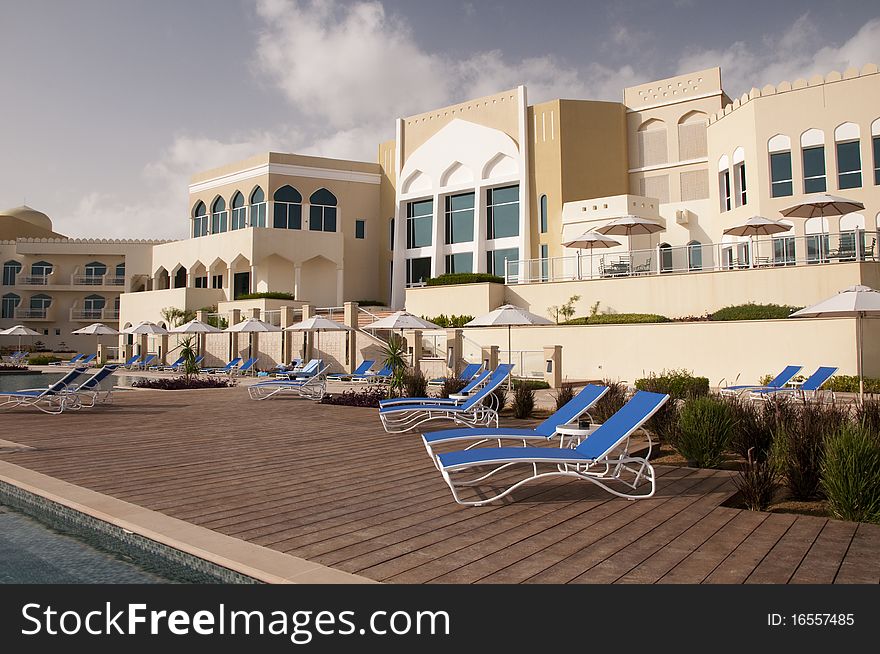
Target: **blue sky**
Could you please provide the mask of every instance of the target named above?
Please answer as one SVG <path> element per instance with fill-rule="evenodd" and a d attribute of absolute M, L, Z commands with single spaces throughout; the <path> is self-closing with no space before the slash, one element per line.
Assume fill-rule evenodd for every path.
<path fill-rule="evenodd" d="M 274 0 L 115 0 L 31 0 L 0 3 L 0 46 L 0 208 L 26 203 L 50 214 L 60 232 L 78 236 L 183 237 L 187 228 L 187 182 L 191 173 L 269 149 L 374 160 L 377 142 L 393 136 L 394 118 L 525 83 L 532 102 L 558 97 L 619 100 L 624 86 L 720 64 L 725 88 L 734 97 L 754 86 L 880 61 L 880 5 L 876 2 L 765 2 L 711 3 L 691 0 L 615 2 L 522 2 Z"/>

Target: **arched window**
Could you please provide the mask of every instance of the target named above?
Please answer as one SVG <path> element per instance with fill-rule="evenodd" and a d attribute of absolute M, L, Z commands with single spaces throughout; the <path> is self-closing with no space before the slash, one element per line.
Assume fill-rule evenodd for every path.
<path fill-rule="evenodd" d="M 826 191 L 826 170 L 824 144 L 824 131 L 816 129 L 810 129 L 803 133 L 800 137 L 803 161 L 804 193 L 817 193 Z"/>
<path fill-rule="evenodd" d="M 124 280 L 126 272 L 126 264 L 123 262 L 116 265 L 115 270 L 115 276 L 119 279 Z"/>
<path fill-rule="evenodd" d="M 337 198 L 329 190 L 322 188 L 313 193 L 310 197 L 309 230 L 316 231 L 335 232 L 337 224 Z"/>
<path fill-rule="evenodd" d="M 703 266 L 702 261 L 702 247 L 700 241 L 692 240 L 687 244 L 688 250 L 688 266 L 689 270 L 701 270 Z"/>
<path fill-rule="evenodd" d="M 637 130 L 638 158 L 638 166 L 642 167 L 666 163 L 668 159 L 667 140 L 667 129 L 664 121 L 657 119 L 651 119 L 641 124 Z"/>
<path fill-rule="evenodd" d="M 193 223 L 192 236 L 195 237 L 205 236 L 208 232 L 208 223 L 207 210 L 204 202 L 200 201 L 195 205 L 193 212 Z"/>
<path fill-rule="evenodd" d="M 47 318 L 47 311 L 52 302 L 52 298 L 50 296 L 43 294 L 38 294 L 31 297 L 29 303 L 30 310 L 29 315 L 30 318 Z"/>
<path fill-rule="evenodd" d="M 729 211 L 732 207 L 732 203 L 731 180 L 729 167 L 730 165 L 728 155 L 723 155 L 719 160 L 718 164 L 719 178 L 719 190 L 720 206 L 721 212 Z"/>
<path fill-rule="evenodd" d="M 768 150 L 770 162 L 771 188 L 771 197 L 786 197 L 793 195 L 791 152 L 791 142 L 789 136 L 778 134 L 768 140 Z"/>
<path fill-rule="evenodd" d="M 7 319 L 13 319 L 15 316 L 15 310 L 20 303 L 21 297 L 14 293 L 8 293 L 2 296 L 2 304 L 0 304 L 0 318 Z"/>
<path fill-rule="evenodd" d="M 660 273 L 673 271 L 673 254 L 671 245 L 668 243 L 662 243 L 659 245 L 660 267 Z"/>
<path fill-rule="evenodd" d="M 185 268 L 181 266 L 176 272 L 174 276 L 174 288 L 185 288 L 187 280 L 187 272 Z"/>
<path fill-rule="evenodd" d="M 232 213 L 231 220 L 231 229 L 234 230 L 246 228 L 246 214 L 247 210 L 245 206 L 245 199 L 241 192 L 236 191 L 231 202 Z"/>
<path fill-rule="evenodd" d="M 860 130 L 858 125 L 850 122 L 842 124 L 835 129 L 835 138 L 838 178 L 838 189 L 858 188 L 862 186 L 860 143 Z"/>
<path fill-rule="evenodd" d="M 708 118 L 706 114 L 698 111 L 692 111 L 682 116 L 678 123 L 679 161 L 687 161 L 707 157 L 707 132 Z"/>
<path fill-rule="evenodd" d="M 84 272 L 87 284 L 94 284 L 98 285 L 101 284 L 103 276 L 107 273 L 107 266 L 101 262 L 94 261 L 84 265 Z"/>
<path fill-rule="evenodd" d="M 53 270 L 53 266 L 51 263 L 44 261 L 40 261 L 31 265 L 31 277 L 44 278 L 51 274 Z M 41 282 L 37 281 L 32 283 L 46 283 L 45 279 Z"/>
<path fill-rule="evenodd" d="M 273 198 L 274 202 L 273 217 L 273 227 L 284 229 L 302 229 L 302 196 L 296 189 L 286 184 L 274 192 Z"/>
<path fill-rule="evenodd" d="M 227 231 L 227 219 L 226 202 L 222 197 L 218 197 L 212 205 L 211 212 L 211 233 L 213 234 L 222 233 Z"/>
<path fill-rule="evenodd" d="M 11 286 L 16 284 L 16 276 L 21 272 L 22 266 L 20 262 L 12 260 L 4 262 L 2 283 L 6 286 Z"/>
<path fill-rule="evenodd" d="M 266 208 L 265 195 L 261 187 L 257 186 L 252 192 L 250 198 L 250 227 L 266 227 L 266 217 L 267 213 Z"/>
<path fill-rule="evenodd" d="M 871 129 L 873 150 L 874 180 L 874 185 L 880 185 L 880 117 L 876 120 L 872 122 Z"/>
<path fill-rule="evenodd" d="M 540 233 L 547 233 L 548 229 L 547 202 L 547 195 L 542 195 L 540 199 Z"/>
<path fill-rule="evenodd" d="M 83 318 L 99 320 L 102 316 L 102 312 L 106 305 L 106 299 L 100 295 L 88 295 L 83 302 Z"/>
<path fill-rule="evenodd" d="M 746 168 L 744 159 L 745 157 L 743 147 L 737 147 L 733 153 L 734 191 L 735 189 L 734 200 L 735 206 L 738 207 L 747 204 Z"/>

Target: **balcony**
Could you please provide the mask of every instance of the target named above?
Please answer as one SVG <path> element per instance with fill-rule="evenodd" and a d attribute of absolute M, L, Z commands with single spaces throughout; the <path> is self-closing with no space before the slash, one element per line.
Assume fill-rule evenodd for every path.
<path fill-rule="evenodd" d="M 107 287 L 117 287 L 124 286 L 125 280 L 124 276 L 118 276 L 109 274 L 103 275 L 94 275 L 72 274 L 70 284 L 74 286 Z"/>
<path fill-rule="evenodd" d="M 112 309 L 108 308 L 102 309 L 90 309 L 70 308 L 70 322 L 86 322 L 90 323 L 97 322 L 118 322 L 119 318 L 119 313 L 118 309 Z"/>
<path fill-rule="evenodd" d="M 16 278 L 16 286 L 39 286 L 41 287 L 50 285 L 54 276 L 53 274 L 45 275 L 41 275 L 19 274 Z"/>
<path fill-rule="evenodd" d="M 52 314 L 51 307 L 45 307 L 43 308 L 16 308 L 14 312 L 14 317 L 16 320 L 29 321 L 52 321 Z"/>

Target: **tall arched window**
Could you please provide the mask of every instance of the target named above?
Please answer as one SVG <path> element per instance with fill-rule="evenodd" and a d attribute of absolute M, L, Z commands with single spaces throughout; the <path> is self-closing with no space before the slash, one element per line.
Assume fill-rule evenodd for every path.
<path fill-rule="evenodd" d="M 738 146 L 733 153 L 733 180 L 735 193 L 734 194 L 734 202 L 736 207 L 742 206 L 747 204 L 746 170 L 744 148 Z"/>
<path fill-rule="evenodd" d="M 21 272 L 22 266 L 20 262 L 12 260 L 4 262 L 2 282 L 4 286 L 11 286 L 16 284 L 16 276 Z"/>
<path fill-rule="evenodd" d="M 273 227 L 285 229 L 302 229 L 302 196 L 296 189 L 286 184 L 274 192 L 273 198 L 274 202 L 273 219 Z"/>
<path fill-rule="evenodd" d="M 14 293 L 7 293 L 2 296 L 2 304 L 0 304 L 0 318 L 7 319 L 13 319 L 15 316 L 15 310 L 20 303 L 21 297 Z"/>
<path fill-rule="evenodd" d="M 720 208 L 721 212 L 729 211 L 732 207 L 732 192 L 729 157 L 726 154 L 721 156 L 718 163 Z"/>
<path fill-rule="evenodd" d="M 540 199 L 540 233 L 547 233 L 548 229 L 548 219 L 547 196 L 543 194 Z"/>
<path fill-rule="evenodd" d="M 208 231 L 208 224 L 207 209 L 203 201 L 199 201 L 195 206 L 193 210 L 193 220 L 192 237 L 199 237 L 207 235 Z"/>
<path fill-rule="evenodd" d="M 678 123 L 679 161 L 687 161 L 707 157 L 707 132 L 708 118 L 706 114 L 698 111 L 692 111 L 682 116 Z"/>
<path fill-rule="evenodd" d="M 667 129 L 664 121 L 657 119 L 651 119 L 641 124 L 637 130 L 638 158 L 638 165 L 642 167 L 666 163 L 668 159 L 667 138 Z"/>
<path fill-rule="evenodd" d="M 227 232 L 227 219 L 226 202 L 222 197 L 218 197 L 214 202 L 211 209 L 212 213 L 211 218 L 211 233 L 213 234 Z"/>
<path fill-rule="evenodd" d="M 803 133 L 800 137 L 803 161 L 804 193 L 817 193 L 826 191 L 826 170 L 824 144 L 824 131 L 817 129 L 810 129 Z"/>
<path fill-rule="evenodd" d="M 31 277 L 44 278 L 42 283 L 46 283 L 45 278 L 53 272 L 53 266 L 51 263 L 44 261 L 40 261 L 31 265 Z M 41 282 L 32 280 L 32 283 L 39 283 Z"/>
<path fill-rule="evenodd" d="M 309 230 L 316 231 L 335 232 L 337 225 L 337 198 L 328 189 L 322 188 L 312 194 L 309 199 L 310 204 L 309 223 Z"/>
<path fill-rule="evenodd" d="M 126 272 L 126 264 L 123 262 L 116 265 L 115 270 L 115 275 L 118 279 L 122 279 L 124 280 Z"/>
<path fill-rule="evenodd" d="M 702 247 L 700 242 L 696 240 L 692 240 L 687 244 L 688 250 L 688 266 L 689 270 L 701 270 L 703 266 L 702 259 Z"/>
<path fill-rule="evenodd" d="M 660 267 L 660 273 L 673 271 L 673 257 L 672 248 L 669 243 L 662 243 L 659 245 Z"/>
<path fill-rule="evenodd" d="M 838 126 L 835 130 L 835 138 L 838 180 L 838 189 L 858 188 L 862 186 L 860 143 L 860 130 L 857 124 L 849 122 Z"/>
<path fill-rule="evenodd" d="M 47 318 L 47 311 L 52 302 L 52 298 L 50 296 L 43 294 L 38 294 L 31 297 L 29 303 L 30 312 L 29 315 L 32 318 Z"/>
<path fill-rule="evenodd" d="M 86 297 L 83 302 L 83 313 L 85 318 L 99 320 L 102 316 L 102 312 L 106 305 L 106 300 L 103 296 L 94 294 Z"/>
<path fill-rule="evenodd" d="M 786 197 L 793 195 L 791 151 L 791 142 L 789 136 L 778 134 L 768 140 L 768 150 L 770 162 L 771 188 L 771 197 Z"/>
<path fill-rule="evenodd" d="M 185 268 L 181 266 L 176 272 L 174 276 L 174 288 L 185 288 L 187 283 L 187 272 Z"/>
<path fill-rule="evenodd" d="M 873 152 L 874 180 L 874 185 L 880 185 L 880 117 L 876 120 L 872 122 L 871 128 Z"/>
<path fill-rule="evenodd" d="M 103 276 L 107 273 L 107 266 L 101 262 L 93 261 L 84 266 L 85 283 L 89 284 L 98 285 L 102 283 Z"/>
<path fill-rule="evenodd" d="M 231 202 L 232 213 L 231 220 L 231 229 L 234 230 L 246 228 L 246 214 L 247 210 L 245 206 L 245 199 L 241 192 L 236 191 Z"/>
<path fill-rule="evenodd" d="M 267 213 L 266 208 L 265 195 L 261 187 L 257 186 L 252 192 L 250 198 L 250 227 L 266 227 L 266 217 Z"/>

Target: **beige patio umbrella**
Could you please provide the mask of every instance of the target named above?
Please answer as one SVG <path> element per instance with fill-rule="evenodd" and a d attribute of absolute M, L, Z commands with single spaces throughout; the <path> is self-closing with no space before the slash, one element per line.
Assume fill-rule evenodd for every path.
<path fill-rule="evenodd" d="M 167 335 L 168 331 L 164 328 L 150 321 L 143 321 L 135 325 L 122 331 L 123 334 L 141 335 L 141 356 L 146 358 L 147 352 L 147 338 L 149 335 L 160 336 Z"/>
<path fill-rule="evenodd" d="M 786 232 L 790 230 L 791 226 L 776 220 L 757 215 L 755 215 L 740 224 L 723 231 L 723 234 L 735 236 L 750 236 L 750 267 L 754 268 L 755 250 L 751 237 L 771 235 Z"/>
<path fill-rule="evenodd" d="M 841 215 L 866 209 L 864 204 L 858 201 L 823 193 L 808 195 L 800 202 L 779 211 L 783 216 L 808 218 Z M 824 234 L 824 220 L 821 232 Z M 823 246 L 820 244 L 820 253 Z"/>
<path fill-rule="evenodd" d="M 649 235 L 666 229 L 663 225 L 653 220 L 629 214 L 616 218 L 605 225 L 594 230 L 603 235 L 621 235 L 625 236 L 642 235 Z"/>
<path fill-rule="evenodd" d="M 858 357 L 857 364 L 859 380 L 859 399 L 864 400 L 863 365 L 863 342 L 862 319 L 867 316 L 875 316 L 880 315 L 880 292 L 867 286 L 857 285 L 842 290 L 838 294 L 818 303 L 795 312 L 789 318 L 819 317 L 857 317 L 857 341 Z"/>
<path fill-rule="evenodd" d="M 249 333 L 248 354 L 248 358 L 253 357 L 253 334 L 257 333 L 278 332 L 282 331 L 280 327 L 271 324 L 256 318 L 246 318 L 246 319 L 229 327 L 223 331 L 231 333 Z"/>
<path fill-rule="evenodd" d="M 592 277 L 592 262 L 594 249 L 605 249 L 615 247 L 621 245 L 621 243 L 602 234 L 597 231 L 587 231 L 576 238 L 570 241 L 563 243 L 564 247 L 590 250 L 590 277 Z M 577 276 L 579 280 L 581 276 L 581 256 L 579 251 L 577 258 Z"/>
<path fill-rule="evenodd" d="M 212 333 L 222 333 L 222 330 L 210 324 L 204 322 L 197 319 L 194 319 L 186 323 L 171 328 L 170 332 L 174 333 L 191 334 L 196 334 L 198 352 L 202 353 L 202 344 L 203 334 Z"/>
<path fill-rule="evenodd" d="M 85 327 L 72 331 L 71 334 L 80 335 L 96 335 L 96 353 L 99 346 L 100 346 L 100 337 L 103 335 L 114 335 L 118 336 L 120 332 L 114 328 L 108 326 L 102 323 L 93 323 Z M 105 358 L 103 353 L 101 359 Z"/>
<path fill-rule="evenodd" d="M 317 351 L 321 353 L 320 342 L 320 334 L 324 331 L 352 331 L 350 327 L 321 316 L 314 316 L 289 326 L 284 331 L 317 332 Z"/>
<path fill-rule="evenodd" d="M 0 335 L 11 336 L 18 336 L 18 350 L 21 351 L 21 336 L 35 336 L 40 335 L 40 333 L 23 325 L 16 325 L 1 331 L 0 330 Z"/>

